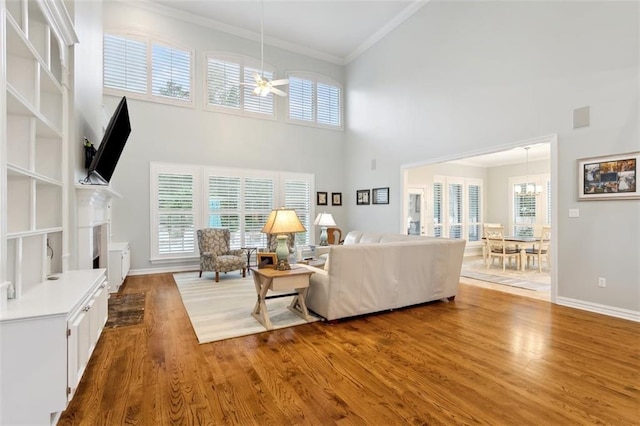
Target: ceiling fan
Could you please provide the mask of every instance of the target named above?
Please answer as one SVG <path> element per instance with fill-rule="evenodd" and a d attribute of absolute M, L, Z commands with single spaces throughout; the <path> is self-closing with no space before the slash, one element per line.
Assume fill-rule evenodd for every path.
<path fill-rule="evenodd" d="M 264 0 L 262 0 L 261 3 L 261 72 L 254 73 L 254 77 L 256 86 L 253 91 L 254 94 L 265 97 L 272 93 L 279 96 L 287 96 L 287 93 L 275 87 L 276 86 L 288 85 L 288 79 L 281 79 L 269 81 L 268 79 L 264 77 Z M 241 83 L 244 84 L 251 84 L 249 83 Z"/>

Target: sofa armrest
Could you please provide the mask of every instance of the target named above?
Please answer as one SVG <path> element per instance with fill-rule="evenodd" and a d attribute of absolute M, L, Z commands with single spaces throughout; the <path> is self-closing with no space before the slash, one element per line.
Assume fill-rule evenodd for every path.
<path fill-rule="evenodd" d="M 315 249 L 315 253 L 314 253 L 316 258 L 320 258 L 322 255 L 327 254 L 328 254 L 331 246 L 316 246 Z"/>

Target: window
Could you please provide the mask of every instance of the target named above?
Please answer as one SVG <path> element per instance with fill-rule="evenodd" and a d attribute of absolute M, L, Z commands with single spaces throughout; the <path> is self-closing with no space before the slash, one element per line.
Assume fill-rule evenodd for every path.
<path fill-rule="evenodd" d="M 435 176 L 433 186 L 433 231 L 432 235 L 436 237 L 463 238 L 470 242 L 477 242 L 481 241 L 482 207 L 482 181 L 477 179 L 453 177 Z"/>
<path fill-rule="evenodd" d="M 253 93 L 255 86 L 255 75 L 260 74 L 266 79 L 272 80 L 274 76 L 273 69 L 267 66 L 264 70 L 260 70 L 258 61 L 252 58 L 228 53 L 209 53 L 207 57 L 207 104 L 208 109 L 225 112 L 232 112 L 247 115 L 275 118 L 274 101 L 274 95 L 260 96 Z"/>
<path fill-rule="evenodd" d="M 128 34 L 104 33 L 104 57 L 103 72 L 105 89 L 119 95 L 123 93 L 137 98 L 182 104 L 192 104 L 191 90 L 192 82 L 192 67 L 193 55 L 191 50 L 177 47 L 165 42 L 161 42 L 147 36 L 139 36 Z"/>
<path fill-rule="evenodd" d="M 195 229 L 198 209 L 197 202 L 197 176 L 188 168 L 176 166 L 170 166 L 159 168 L 152 165 L 151 170 L 151 184 L 154 189 L 151 193 L 152 203 L 152 227 L 156 230 L 152 236 L 152 244 L 155 248 L 155 252 L 158 257 L 193 257 L 197 252 L 197 246 L 195 238 Z"/>
<path fill-rule="evenodd" d="M 536 175 L 532 176 L 528 176 L 528 183 L 526 176 L 521 176 L 509 178 L 510 194 L 510 225 L 514 236 L 529 237 L 539 235 L 539 228 L 544 225 L 550 225 L 551 216 L 551 209 L 550 180 L 549 175 Z M 537 188 L 540 192 L 536 195 L 526 193 L 526 186 Z"/>
<path fill-rule="evenodd" d="M 443 184 L 440 182 L 434 182 L 433 189 L 434 200 L 433 201 L 433 210 L 434 208 L 433 216 L 434 220 L 433 229 L 433 236 L 438 237 L 443 237 L 443 216 L 444 218 L 443 209 Z"/>
<path fill-rule="evenodd" d="M 342 89 L 340 84 L 325 78 L 309 74 L 299 73 L 289 74 L 289 113 L 288 117 L 290 121 L 294 122 L 317 125 L 325 127 L 342 128 Z"/>
<path fill-rule="evenodd" d="M 296 234 L 296 244 L 307 245 L 311 243 L 312 222 L 311 197 L 313 190 L 313 176 L 308 174 L 281 173 L 266 171 L 214 168 L 202 166 L 187 166 L 159 163 L 151 163 L 151 202 L 152 230 L 151 247 L 152 261 L 198 257 L 198 251 L 195 230 L 207 227 L 224 227 L 231 231 L 231 248 L 267 246 L 266 236 L 261 230 L 273 208 L 283 206 L 295 209 L 307 232 Z M 204 200 L 201 207 L 198 200 Z"/>

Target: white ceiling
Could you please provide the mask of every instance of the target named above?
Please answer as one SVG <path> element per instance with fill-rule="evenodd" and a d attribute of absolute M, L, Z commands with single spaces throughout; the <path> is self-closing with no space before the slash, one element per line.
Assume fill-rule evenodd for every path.
<path fill-rule="evenodd" d="M 264 31 L 265 43 L 340 64 L 345 64 L 357 56 L 426 4 L 428 0 L 265 0 L 263 5 L 264 9 Z M 184 20 L 191 21 L 254 40 L 260 40 L 261 2 L 253 0 L 136 0 L 137 4 Z"/>

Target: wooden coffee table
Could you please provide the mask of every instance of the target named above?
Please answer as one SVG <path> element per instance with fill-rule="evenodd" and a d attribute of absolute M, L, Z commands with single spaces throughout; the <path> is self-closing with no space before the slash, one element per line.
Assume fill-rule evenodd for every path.
<path fill-rule="evenodd" d="M 305 302 L 307 291 L 309 284 L 309 278 L 313 272 L 303 267 L 296 267 L 293 265 L 291 270 L 279 271 L 275 269 L 251 267 L 252 272 L 258 298 L 255 306 L 252 312 L 252 316 L 268 330 L 274 329 L 269 318 L 265 301 L 272 298 L 295 296 L 288 309 L 308 322 L 312 320 L 309 314 Z M 291 290 L 296 292 L 267 296 L 268 290 L 277 291 L 283 291 Z"/>

